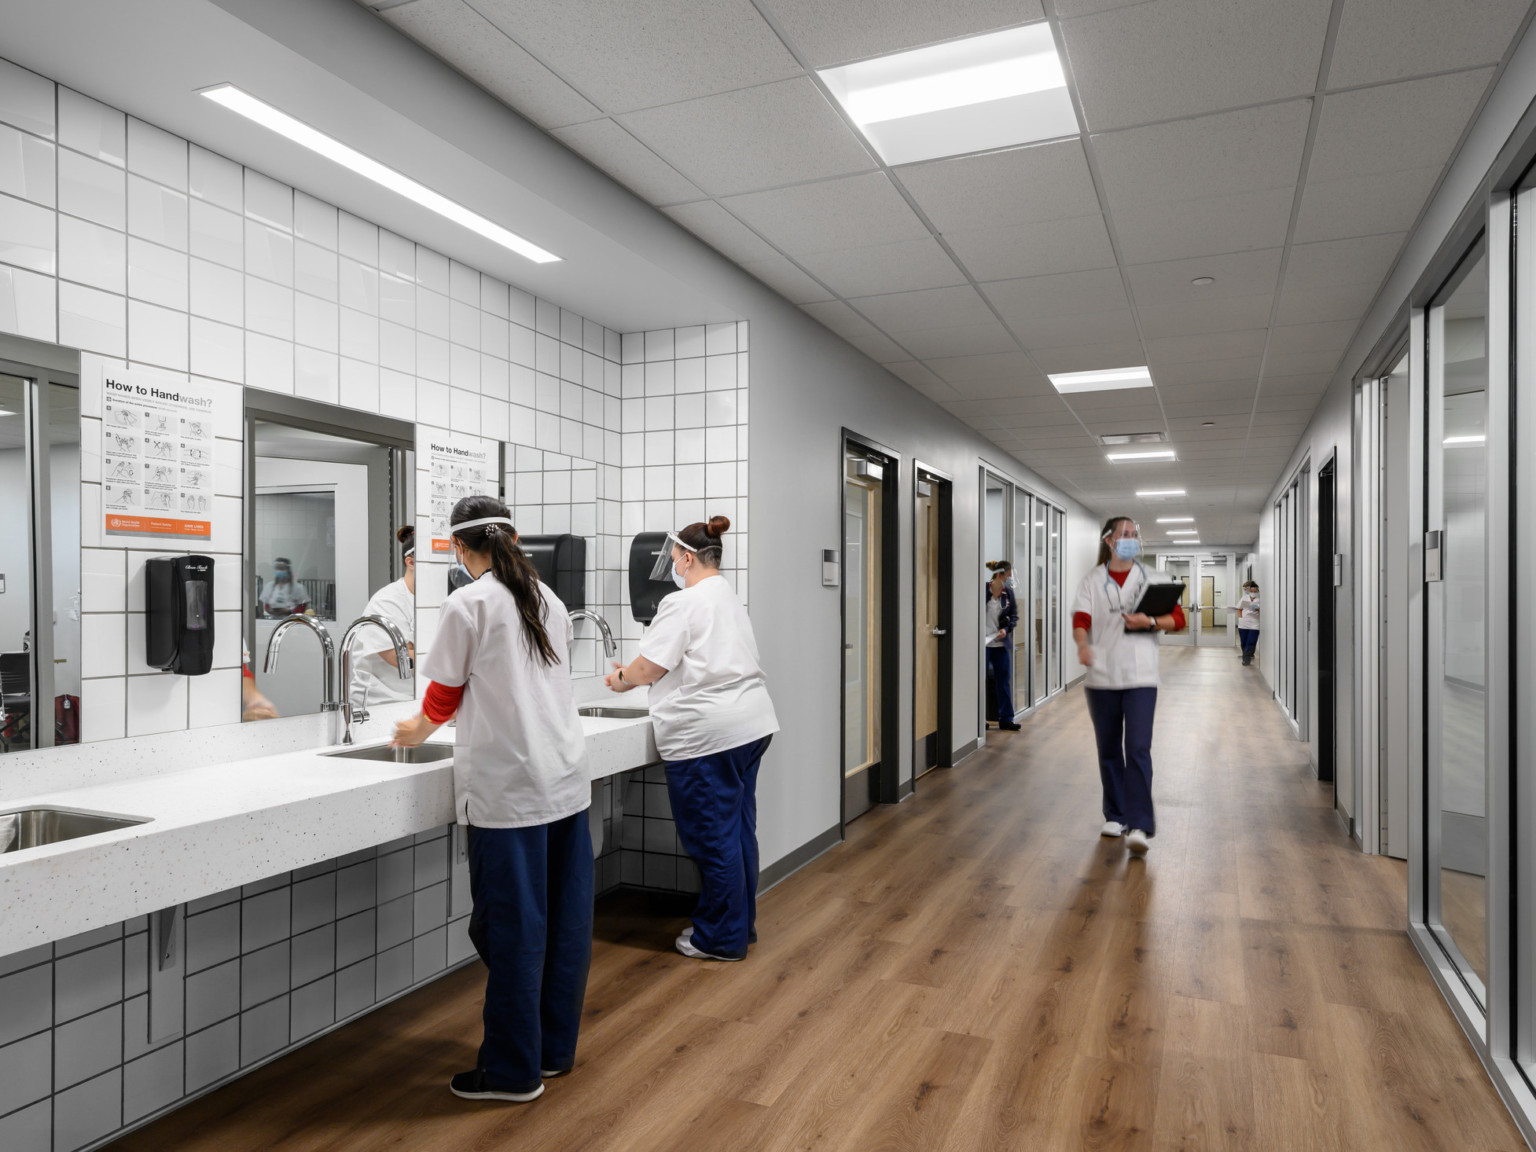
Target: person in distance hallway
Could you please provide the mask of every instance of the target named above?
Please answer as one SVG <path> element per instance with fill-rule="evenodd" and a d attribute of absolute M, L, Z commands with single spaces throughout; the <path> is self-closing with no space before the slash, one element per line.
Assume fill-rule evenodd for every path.
<path fill-rule="evenodd" d="M 1085 695 L 1095 732 L 1103 795 L 1104 837 L 1124 836 L 1132 853 L 1144 856 L 1155 833 L 1151 748 L 1158 687 L 1158 633 L 1180 631 L 1186 623 L 1182 607 L 1176 604 L 1172 612 L 1154 619 L 1133 610 L 1152 579 L 1138 559 L 1142 547 L 1138 525 L 1127 516 L 1110 517 L 1102 532 L 1097 565 L 1083 580 L 1074 606 L 1073 629 L 1080 663 L 1086 668 Z"/>
<path fill-rule="evenodd" d="M 986 587 L 986 659 L 992 682 L 999 729 L 1017 732 L 1021 726 L 1015 721 L 1013 708 L 1012 663 L 1013 648 L 1012 633 L 1018 622 L 1017 600 L 1009 583 L 1011 566 L 1005 562 L 992 562 L 987 565 L 993 571 Z"/>
<path fill-rule="evenodd" d="M 472 578 L 443 604 L 437 637 L 423 664 L 429 683 L 419 715 L 396 726 L 394 746 L 414 747 L 457 715 L 453 770 L 457 821 L 468 826 L 471 899 L 470 938 L 489 970 L 483 1014 L 484 1037 L 475 1068 L 452 1076 L 449 1088 L 461 1098 L 529 1103 L 544 1092 L 543 1081 L 572 1071 L 591 955 L 594 893 L 593 856 L 587 813 L 591 799 L 582 727 L 574 703 L 567 655 L 574 631 L 566 610 L 519 546 L 508 508 L 495 497 L 480 495 L 459 499 L 450 516 L 454 555 Z"/>
<path fill-rule="evenodd" d="M 1253 581 L 1248 581 L 1243 586 L 1243 595 L 1238 604 L 1231 609 L 1238 614 L 1237 626 L 1241 649 L 1243 666 L 1249 666 L 1253 661 L 1260 630 L 1260 616 L 1259 585 Z"/>
<path fill-rule="evenodd" d="M 678 838 L 700 871 L 701 891 L 690 927 L 675 939 L 676 950 L 692 958 L 728 961 L 743 960 L 756 937 L 755 918 L 759 863 L 755 788 L 761 759 L 779 725 L 761 668 L 755 636 L 745 608 L 720 570 L 729 518 L 716 516 L 668 534 L 651 573 L 652 580 L 671 580 L 679 590 L 665 596 L 639 644 L 639 655 L 627 667 L 616 662 L 605 683 L 617 693 L 650 684 L 649 705 L 656 745 L 665 763 L 669 800 Z"/>

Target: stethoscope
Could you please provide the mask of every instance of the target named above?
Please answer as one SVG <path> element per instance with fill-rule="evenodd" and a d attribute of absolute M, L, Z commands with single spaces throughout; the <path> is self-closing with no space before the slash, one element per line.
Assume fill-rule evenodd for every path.
<path fill-rule="evenodd" d="M 1105 578 L 1106 596 L 1113 594 L 1116 606 L 1114 611 L 1122 616 L 1126 614 L 1123 599 L 1123 588 L 1114 581 L 1110 574 L 1106 563 L 1105 568 Z M 1140 571 L 1144 586 L 1150 583 L 1150 579 L 1147 575 L 1145 568 L 1138 559 L 1132 562 L 1136 569 Z"/>

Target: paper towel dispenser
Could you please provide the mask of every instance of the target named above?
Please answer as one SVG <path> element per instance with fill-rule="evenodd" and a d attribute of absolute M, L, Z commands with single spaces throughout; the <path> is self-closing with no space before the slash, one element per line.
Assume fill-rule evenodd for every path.
<path fill-rule="evenodd" d="M 657 555 L 665 545 L 668 532 L 644 532 L 634 537 L 630 548 L 628 570 L 628 581 L 631 612 L 635 621 L 648 626 L 654 618 L 661 599 L 678 590 L 669 575 L 660 581 L 650 580 L 650 574 L 655 565 Z"/>
<path fill-rule="evenodd" d="M 163 671 L 184 675 L 201 675 L 209 672 L 212 665 L 214 638 L 214 559 L 206 555 L 151 557 L 145 566 L 146 640 L 146 663 Z"/>
<path fill-rule="evenodd" d="M 568 534 L 520 535 L 519 545 L 532 561 L 542 581 L 551 587 L 567 609 L 585 608 L 585 587 L 587 542 L 584 537 Z"/>

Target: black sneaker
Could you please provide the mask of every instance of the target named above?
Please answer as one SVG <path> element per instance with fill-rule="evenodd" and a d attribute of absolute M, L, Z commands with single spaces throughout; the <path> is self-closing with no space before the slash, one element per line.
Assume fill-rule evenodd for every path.
<path fill-rule="evenodd" d="M 544 1084 L 540 1083 L 528 1091 L 515 1091 L 489 1087 L 483 1069 L 477 1069 L 454 1075 L 450 1081 L 450 1089 L 457 1096 L 468 1099 L 481 1100 L 494 1100 L 518 1103 L 532 1102 L 544 1092 Z"/>
<path fill-rule="evenodd" d="M 1004 724 L 999 724 L 999 729 L 1006 731 L 1017 731 L 1021 730 L 1021 726 L 1016 723 L 1008 723 Z"/>

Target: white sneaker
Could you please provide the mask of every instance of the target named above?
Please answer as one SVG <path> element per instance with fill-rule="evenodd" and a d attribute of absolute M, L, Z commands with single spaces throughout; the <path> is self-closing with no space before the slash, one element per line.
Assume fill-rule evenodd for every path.
<path fill-rule="evenodd" d="M 1124 825 L 1118 822 L 1110 820 L 1105 822 L 1101 830 L 1101 836 L 1105 837 L 1116 838 L 1124 835 L 1125 831 Z"/>
<path fill-rule="evenodd" d="M 1131 829 L 1126 835 L 1127 845 L 1131 853 L 1138 856 L 1145 856 L 1150 846 L 1149 838 L 1145 832 L 1139 829 Z"/>
<path fill-rule="evenodd" d="M 675 942 L 676 951 L 690 958 L 709 959 L 718 961 L 733 962 L 743 958 L 738 957 L 727 957 L 708 953 L 695 947 L 692 943 L 691 934 L 679 936 Z"/>

